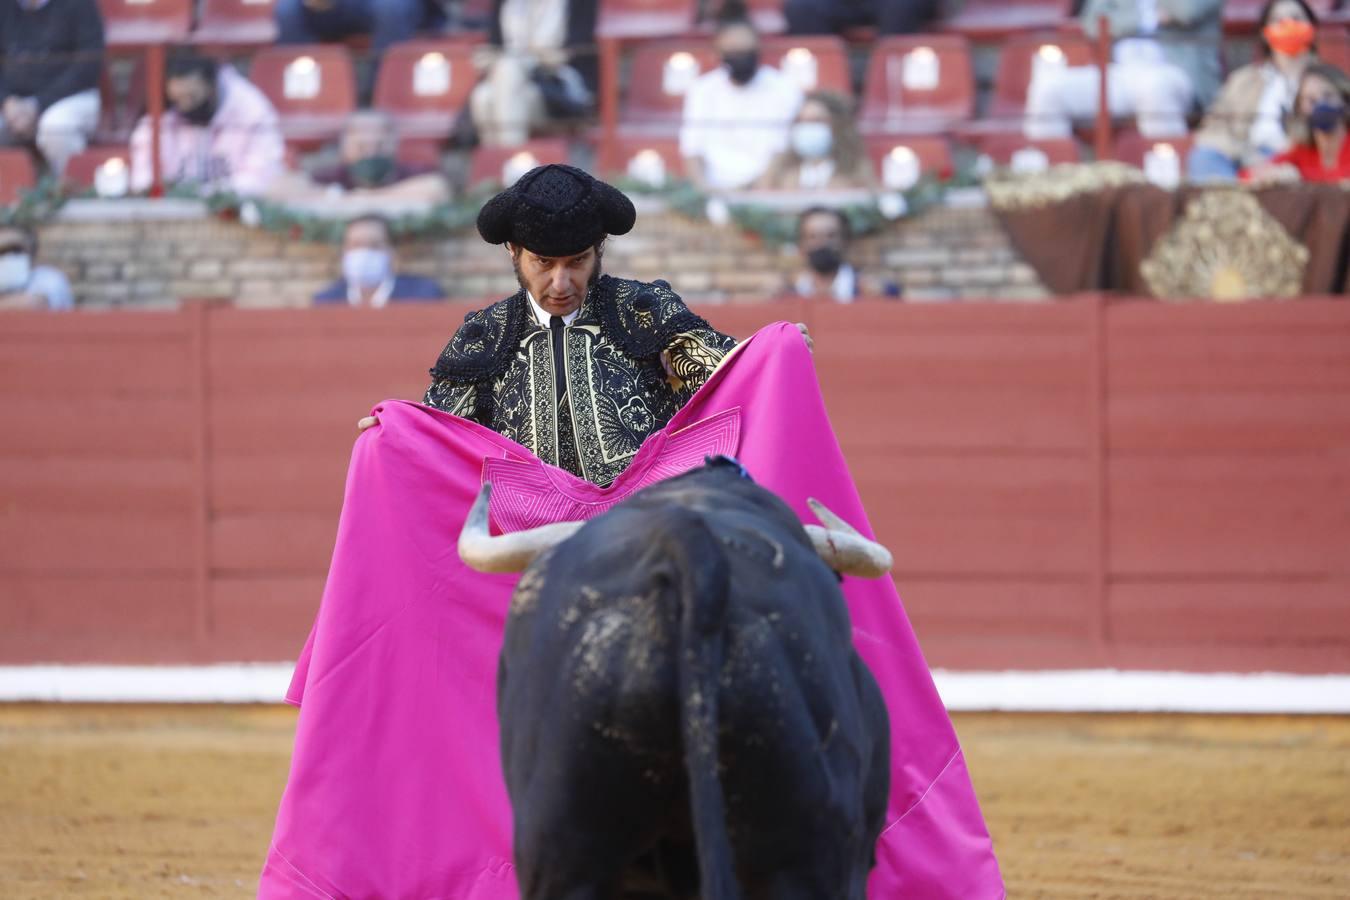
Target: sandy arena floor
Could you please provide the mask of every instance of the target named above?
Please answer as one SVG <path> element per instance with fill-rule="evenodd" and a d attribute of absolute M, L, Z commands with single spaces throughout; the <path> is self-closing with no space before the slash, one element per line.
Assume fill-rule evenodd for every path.
<path fill-rule="evenodd" d="M 1350 719 L 960 715 L 957 722 L 1013 898 L 1350 898 Z M 0 706 L 0 898 L 252 896 L 287 767 L 295 712 L 281 707 L 96 707 Z"/>

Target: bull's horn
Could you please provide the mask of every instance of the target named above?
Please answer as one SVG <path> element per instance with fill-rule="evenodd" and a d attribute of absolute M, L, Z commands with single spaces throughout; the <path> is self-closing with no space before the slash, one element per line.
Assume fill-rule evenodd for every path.
<path fill-rule="evenodd" d="M 804 526 L 817 552 L 828 565 L 840 574 L 866 578 L 877 578 L 886 575 L 891 569 L 893 562 L 892 554 L 882 545 L 863 536 L 843 520 L 814 499 L 809 499 L 808 503 L 816 514 L 827 527 L 808 525 Z"/>
<path fill-rule="evenodd" d="M 522 573 L 537 556 L 568 538 L 582 526 L 582 522 L 562 522 L 497 536 L 490 535 L 488 522 L 491 483 L 484 483 L 476 500 L 467 517 L 459 538 L 458 547 L 462 562 L 476 571 L 487 573 Z"/>

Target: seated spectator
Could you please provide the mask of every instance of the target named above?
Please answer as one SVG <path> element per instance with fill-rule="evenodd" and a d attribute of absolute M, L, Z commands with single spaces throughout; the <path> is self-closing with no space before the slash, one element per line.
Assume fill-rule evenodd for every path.
<path fill-rule="evenodd" d="M 74 300 L 68 280 L 59 270 L 46 266 L 36 265 L 37 243 L 35 234 L 28 229 L 12 226 L 0 226 L 0 309 L 36 309 L 65 310 L 73 308 Z"/>
<path fill-rule="evenodd" d="M 435 281 L 421 276 L 396 273 L 396 260 L 389 221 L 382 216 L 369 214 L 351 220 L 345 228 L 341 261 L 342 277 L 314 296 L 313 301 L 317 305 L 340 304 L 345 303 L 351 306 L 381 308 L 390 302 L 442 300 L 445 294 Z"/>
<path fill-rule="evenodd" d="M 387 115 L 373 109 L 350 114 L 339 140 L 339 162 L 311 173 L 287 173 L 274 181 L 267 192 L 268 196 L 280 200 L 305 200 L 338 196 L 443 203 L 449 199 L 448 185 L 445 178 L 432 167 L 407 165 L 397 160 L 398 136 L 395 122 Z"/>
<path fill-rule="evenodd" d="M 379 60 L 390 45 L 413 37 L 420 31 L 440 28 L 446 22 L 439 0 L 276 0 L 275 17 L 278 27 L 277 41 L 281 44 L 304 44 L 341 41 L 351 37 L 369 35 L 371 39 L 370 66 L 362 66 L 358 89 L 363 101 L 368 101 L 372 93 Z"/>
<path fill-rule="evenodd" d="M 171 58 L 166 68 L 167 109 L 160 122 L 161 173 L 165 184 L 186 183 L 199 185 L 206 190 L 228 189 L 242 195 L 260 195 L 284 169 L 284 145 L 276 112 L 265 95 L 229 65 L 220 66 L 213 59 L 188 53 Z M 151 128 L 149 117 L 142 117 L 131 137 L 131 186 L 134 191 L 146 191 L 152 183 Z"/>
<path fill-rule="evenodd" d="M 82 151 L 98 123 L 100 112 L 99 83 L 104 51 L 103 21 L 96 0 L 3 0 L 0 4 L 0 144 L 35 145 L 53 174 L 60 176 L 71 156 Z"/>
<path fill-rule="evenodd" d="M 1316 59 L 1314 46 L 1317 18 L 1304 0 L 1269 0 L 1260 16 L 1262 58 L 1231 73 L 1199 128 L 1187 161 L 1189 179 L 1201 181 L 1235 181 L 1240 170 L 1263 162 L 1288 147 L 1285 123 L 1301 74 L 1308 63 Z"/>
<path fill-rule="evenodd" d="M 483 75 L 470 97 L 470 113 L 480 144 L 492 146 L 515 146 L 527 140 L 532 131 L 549 123 L 587 116 L 594 108 L 599 69 L 594 47 L 598 0 L 496 0 L 491 20 L 488 45 L 479 49 L 474 60 Z"/>
<path fill-rule="evenodd" d="M 1307 66 L 1300 81 L 1289 126 L 1291 148 L 1250 172 L 1251 181 L 1269 181 L 1344 182 L 1350 180 L 1350 143 L 1347 139 L 1347 116 L 1350 109 L 1350 77 L 1334 66 L 1318 62 Z"/>
<path fill-rule="evenodd" d="M 874 187 L 876 180 L 864 149 L 848 101 L 833 92 L 819 91 L 806 96 L 789 130 L 787 150 L 775 157 L 757 186 L 766 189 L 795 190 L 830 189 L 860 189 Z"/>
<path fill-rule="evenodd" d="M 1108 69 L 1108 107 L 1111 117 L 1134 116 L 1139 133 L 1151 139 L 1186 135 L 1189 113 L 1207 107 L 1219 89 L 1221 77 L 1220 55 L 1222 0 L 1086 0 L 1080 19 L 1086 34 L 1095 39 L 1099 16 L 1106 15 L 1113 40 L 1112 62 Z M 1097 115 L 1100 73 L 1096 66 L 1067 67 L 1037 64 L 1029 87 L 1024 132 L 1030 139 L 1055 139 L 1071 137 L 1073 120 L 1087 120 Z"/>
<path fill-rule="evenodd" d="M 922 32 L 937 15 L 941 0 L 785 0 L 783 7 L 788 33 L 798 35 L 839 34 L 849 29 L 861 27 L 875 27 L 880 34 L 908 34 Z"/>
<path fill-rule="evenodd" d="M 764 175 L 775 156 L 788 148 L 788 129 L 803 101 L 801 90 L 777 69 L 760 63 L 758 36 L 748 20 L 731 18 L 720 22 L 714 40 L 723 65 L 700 76 L 691 84 L 685 96 L 679 140 L 687 174 L 698 187 L 711 190 L 733 190 L 749 187 Z"/>
<path fill-rule="evenodd" d="M 789 287 L 789 293 L 802 297 L 849 303 L 861 296 L 881 297 L 899 297 L 901 288 L 893 282 L 882 282 L 862 275 L 847 261 L 852 234 L 848 219 L 837 210 L 822 206 L 805 209 L 798 218 L 797 237 L 799 268 Z"/>

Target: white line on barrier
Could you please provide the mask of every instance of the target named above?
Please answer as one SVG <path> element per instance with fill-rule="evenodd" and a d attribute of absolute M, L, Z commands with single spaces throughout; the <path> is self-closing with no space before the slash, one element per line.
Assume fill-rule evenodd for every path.
<path fill-rule="evenodd" d="M 933 674 L 939 693 L 951 711 L 1152 712 L 1310 714 L 1350 714 L 1350 675 L 1301 675 L 1277 673 L 1220 674 L 1144 671 L 1090 670 L 977 672 L 936 670 Z M 281 703 L 293 671 L 293 663 L 243 663 L 202 666 L 97 666 L 45 665 L 0 667 L 0 702 L 240 703 Z"/>

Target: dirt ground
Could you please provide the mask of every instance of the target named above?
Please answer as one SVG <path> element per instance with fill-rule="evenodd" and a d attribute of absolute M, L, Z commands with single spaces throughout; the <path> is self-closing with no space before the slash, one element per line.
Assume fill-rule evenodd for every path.
<path fill-rule="evenodd" d="M 960 715 L 956 719 L 1012 898 L 1350 898 L 1350 718 Z M 0 706 L 0 898 L 252 896 L 287 769 L 295 712 L 284 707 Z"/>

